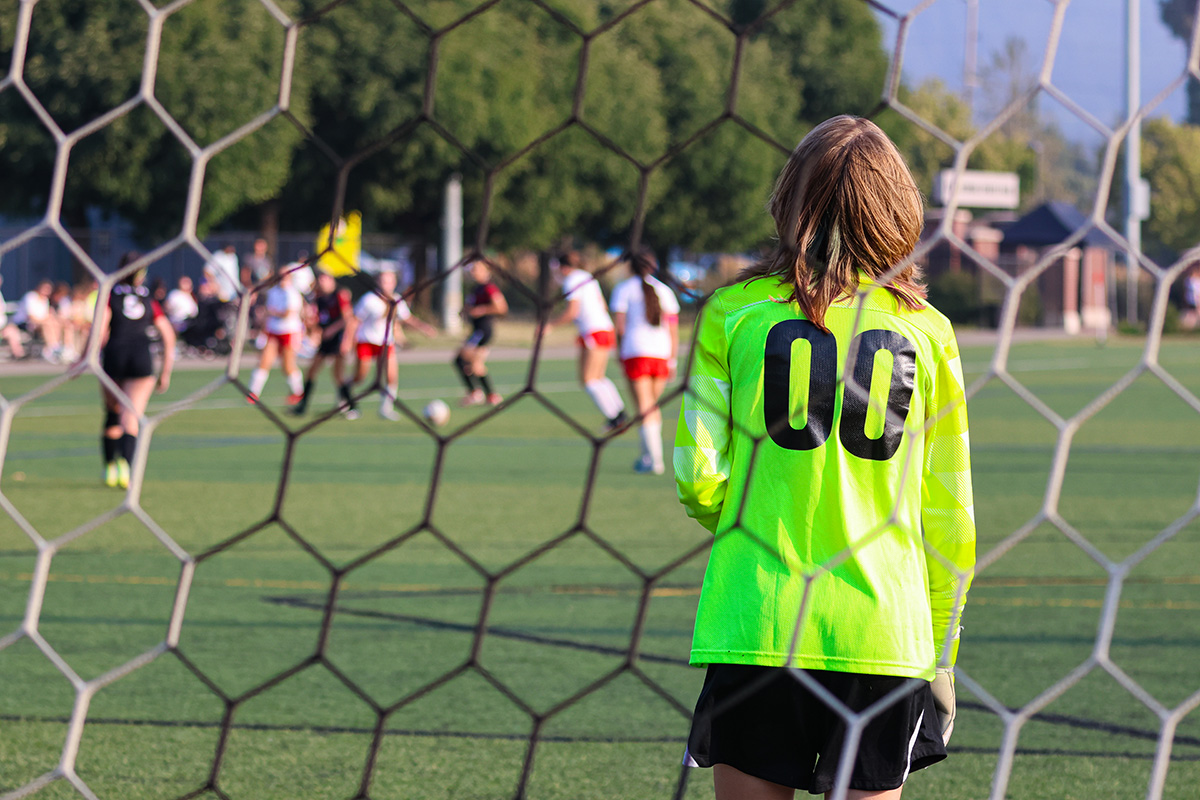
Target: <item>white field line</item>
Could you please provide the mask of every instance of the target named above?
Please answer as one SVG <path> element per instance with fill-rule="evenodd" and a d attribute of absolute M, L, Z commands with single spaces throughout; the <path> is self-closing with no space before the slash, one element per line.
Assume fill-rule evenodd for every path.
<path fill-rule="evenodd" d="M 422 389 L 400 390 L 396 393 L 400 401 L 416 401 L 451 397 L 449 404 L 453 407 L 456 398 L 463 393 L 461 386 L 443 386 Z M 99 404 L 87 404 L 39 407 L 35 404 L 21 411 L 19 416 L 23 418 L 68 416 L 92 412 Z M 240 398 L 236 400 L 200 400 L 186 410 L 225 410 L 251 407 L 244 399 Z M 539 393 L 554 394 L 584 391 L 577 383 L 573 382 L 542 382 L 537 385 Z M 323 405 L 331 405 L 336 398 L 332 392 L 315 394 L 313 401 L 314 410 L 319 411 Z M 151 416 L 177 400 L 169 402 L 150 402 L 146 413 Z M 518 390 L 524 386 L 497 384 L 496 389 L 505 396 Z M 285 407 L 281 402 L 273 407 L 277 411 Z"/>

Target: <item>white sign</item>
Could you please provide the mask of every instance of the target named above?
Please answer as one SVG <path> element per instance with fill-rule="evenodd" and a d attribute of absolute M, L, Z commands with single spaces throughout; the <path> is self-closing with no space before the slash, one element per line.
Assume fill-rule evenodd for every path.
<path fill-rule="evenodd" d="M 1143 178 L 1139 178 L 1138 183 L 1134 185 L 1132 209 L 1133 216 L 1140 221 L 1144 221 L 1150 218 L 1150 206 L 1151 192 L 1150 185 L 1147 179 Z"/>
<path fill-rule="evenodd" d="M 964 170 L 961 174 L 961 184 L 956 201 L 959 207 L 976 208 L 993 208 L 1016 209 L 1019 204 L 1019 178 L 1017 173 Z M 942 170 L 936 176 L 933 188 L 933 201 L 938 204 L 944 206 L 948 203 L 955 187 L 956 172 L 952 170 Z"/>

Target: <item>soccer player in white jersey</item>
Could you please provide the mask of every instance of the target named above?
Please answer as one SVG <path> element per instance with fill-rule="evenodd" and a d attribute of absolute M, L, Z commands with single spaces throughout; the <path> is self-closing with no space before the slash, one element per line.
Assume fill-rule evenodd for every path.
<path fill-rule="evenodd" d="M 631 262 L 632 277 L 617 285 L 612 294 L 611 305 L 617 332 L 620 338 L 620 358 L 641 418 L 640 435 L 643 453 L 634 466 L 635 472 L 661 474 L 665 471 L 662 449 L 662 424 L 658 402 L 670 377 L 675 373 L 677 359 L 679 302 L 670 288 L 654 277 L 658 263 L 651 250 L 643 249 L 633 255 Z"/>
<path fill-rule="evenodd" d="M 595 277 L 582 267 L 579 252 L 570 250 L 559 260 L 559 271 L 566 308 L 558 317 L 548 323 L 547 328 L 574 321 L 578 331 L 579 357 L 579 381 L 605 418 L 610 429 L 620 427 L 626 419 L 624 402 L 617 388 L 606 373 L 609 355 L 616 343 L 615 329 L 599 284 Z"/>
<path fill-rule="evenodd" d="M 291 272 L 282 272 L 277 284 L 268 289 L 265 302 L 266 316 L 264 330 L 267 338 L 260 357 L 259 365 L 252 373 L 247 400 L 252 404 L 257 402 L 268 379 L 270 371 L 278 356 L 282 356 L 283 368 L 290 392 L 287 401 L 288 405 L 295 405 L 303 397 L 303 379 L 297 364 L 296 354 L 304 331 L 303 315 L 305 306 L 303 297 L 293 285 Z"/>
<path fill-rule="evenodd" d="M 819 124 L 800 143 L 781 172 L 770 202 L 778 244 L 731 285 L 716 291 L 701 311 L 676 439 L 674 462 L 678 494 L 687 512 L 714 535 L 698 605 L 690 663 L 709 668 L 693 716 L 685 764 L 713 768 L 716 800 L 782 800 L 801 790 L 828 797 L 844 768 L 848 773 L 848 800 L 899 800 L 909 774 L 944 759 L 954 717 L 953 677 L 963 603 L 973 576 L 976 542 L 964 388 L 958 347 L 948 319 L 928 305 L 917 267 L 909 260 L 925 223 L 922 196 L 897 148 L 873 122 L 844 115 Z"/>
<path fill-rule="evenodd" d="M 379 293 L 369 291 L 360 298 L 353 309 L 357 361 L 354 375 L 342 386 L 341 395 L 346 406 L 345 417 L 356 420 L 360 416 L 352 393 L 353 385 L 365 379 L 372 364 L 376 362 L 382 353 L 386 362 L 386 392 L 381 392 L 379 417 L 394 421 L 400 418 L 394 407 L 398 384 L 398 371 L 394 348 L 400 326 L 408 326 L 430 337 L 436 336 L 436 330 L 413 315 L 404 299 L 395 295 L 397 277 L 394 271 L 379 272 L 377 283 Z M 393 298 L 395 307 L 394 315 L 389 319 L 389 303 L 385 298 Z"/>

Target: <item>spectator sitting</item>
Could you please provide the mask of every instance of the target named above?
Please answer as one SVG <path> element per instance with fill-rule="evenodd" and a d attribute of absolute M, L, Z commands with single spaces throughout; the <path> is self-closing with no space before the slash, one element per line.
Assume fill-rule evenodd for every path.
<path fill-rule="evenodd" d="M 193 293 L 193 283 L 190 277 L 184 276 L 178 280 L 177 287 L 170 292 L 166 297 L 164 309 L 175 330 L 181 333 L 188 327 L 189 322 L 197 316 L 199 308 Z"/>
<path fill-rule="evenodd" d="M 213 254 L 209 261 L 204 266 L 205 277 L 215 283 L 218 290 L 217 295 L 222 302 L 231 302 L 237 299 L 243 288 L 239 275 L 238 259 L 233 245 L 228 245 L 221 251 Z"/>
<path fill-rule="evenodd" d="M 0 336 L 9 346 L 12 359 L 19 359 L 24 358 L 26 354 L 20 339 L 20 333 L 16 326 L 8 321 L 5 301 L 2 294 L 0 294 Z M 0 286 L 4 282 L 0 276 Z"/>
<path fill-rule="evenodd" d="M 91 331 L 95 300 L 92 294 L 95 289 L 95 280 L 89 277 L 72 287 L 70 301 L 63 317 L 64 331 L 69 328 L 73 331 L 73 336 L 80 352 L 85 349 Z"/>
<path fill-rule="evenodd" d="M 247 254 L 243 257 L 240 274 L 242 283 L 247 286 L 260 283 L 270 275 L 273 268 L 271 259 L 268 253 L 268 245 L 266 239 L 259 238 L 254 241 L 252 252 Z"/>
<path fill-rule="evenodd" d="M 50 301 L 53 290 L 53 283 L 46 278 L 38 283 L 37 288 L 26 293 L 22 299 L 13 319 L 14 323 L 32 336 L 40 336 L 45 344 L 43 358 L 52 363 L 59 363 L 63 355 L 61 323 Z"/>
<path fill-rule="evenodd" d="M 71 304 L 71 292 L 69 284 L 60 280 L 54 284 L 49 300 L 50 307 L 59 322 L 62 348 L 60 359 L 63 363 L 72 361 L 76 358 L 78 351 L 75 328 L 70 324 Z"/>

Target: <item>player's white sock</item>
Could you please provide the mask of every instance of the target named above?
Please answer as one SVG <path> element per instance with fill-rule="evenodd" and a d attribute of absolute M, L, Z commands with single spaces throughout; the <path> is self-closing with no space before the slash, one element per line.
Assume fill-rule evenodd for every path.
<path fill-rule="evenodd" d="M 609 378 L 605 377 L 600 380 L 605 388 L 612 413 L 608 414 L 609 418 L 613 418 L 625 410 L 625 405 L 619 390 Z"/>
<path fill-rule="evenodd" d="M 250 393 L 255 396 L 260 396 L 269 376 L 269 371 L 257 367 L 252 374 L 249 389 Z"/>
<path fill-rule="evenodd" d="M 608 378 L 587 382 L 584 387 L 596 406 L 606 419 L 612 419 L 621 411 L 621 405 L 614 405 L 612 395 L 608 390 L 612 385 Z"/>
<path fill-rule="evenodd" d="M 304 385 L 301 372 L 298 370 L 288 374 L 287 377 L 288 384 L 292 394 L 298 395 L 304 393 Z"/>
<path fill-rule="evenodd" d="M 652 464 L 656 472 L 664 469 L 663 453 L 661 433 L 661 422 L 643 422 L 640 432 L 644 454 L 649 456 Z"/>
<path fill-rule="evenodd" d="M 381 409 L 391 410 L 393 408 L 398 390 L 398 383 L 388 383 L 386 393 L 381 393 L 381 400 L 380 405 Z"/>

